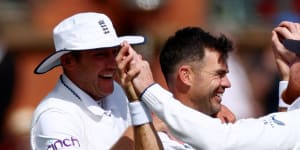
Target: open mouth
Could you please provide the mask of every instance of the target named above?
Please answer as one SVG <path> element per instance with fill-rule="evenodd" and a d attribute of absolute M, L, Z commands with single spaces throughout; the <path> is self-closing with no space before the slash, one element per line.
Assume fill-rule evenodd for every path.
<path fill-rule="evenodd" d="M 99 76 L 100 78 L 107 79 L 112 79 L 114 75 L 112 74 L 103 74 Z"/>
<path fill-rule="evenodd" d="M 217 93 L 215 96 L 220 103 L 221 103 L 222 99 L 223 93 Z"/>

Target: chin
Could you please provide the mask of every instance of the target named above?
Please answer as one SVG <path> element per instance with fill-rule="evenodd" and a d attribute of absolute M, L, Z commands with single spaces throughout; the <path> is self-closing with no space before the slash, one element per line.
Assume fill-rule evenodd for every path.
<path fill-rule="evenodd" d="M 108 95 L 113 93 L 114 89 L 113 86 L 112 88 L 103 90 L 103 93 L 106 93 Z"/>
<path fill-rule="evenodd" d="M 102 93 L 100 94 L 106 96 L 112 94 L 114 90 L 114 85 L 112 84 L 108 84 L 110 85 L 106 84 L 103 86 L 98 88 L 99 94 Z"/>
<path fill-rule="evenodd" d="M 215 106 L 213 109 L 214 113 L 219 113 L 217 112 L 221 111 L 221 105 L 217 105 L 219 106 Z"/>

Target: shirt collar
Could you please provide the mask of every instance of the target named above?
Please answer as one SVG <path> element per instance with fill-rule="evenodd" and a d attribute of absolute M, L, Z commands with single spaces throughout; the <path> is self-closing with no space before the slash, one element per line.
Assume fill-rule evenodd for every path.
<path fill-rule="evenodd" d="M 106 111 L 98 105 L 96 101 L 90 96 L 85 92 L 82 90 L 77 86 L 64 74 L 63 74 L 61 78 L 62 82 L 68 86 L 67 88 L 70 88 L 71 92 L 77 97 L 79 101 L 83 101 L 82 102 L 88 109 L 89 110 L 96 115 L 98 115 L 102 116 Z M 102 100 L 104 100 L 103 98 Z"/>

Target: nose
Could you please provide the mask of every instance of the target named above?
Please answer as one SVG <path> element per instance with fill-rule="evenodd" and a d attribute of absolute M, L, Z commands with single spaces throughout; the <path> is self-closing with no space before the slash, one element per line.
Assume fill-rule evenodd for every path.
<path fill-rule="evenodd" d="M 231 84 L 227 76 L 226 75 L 222 78 L 221 83 L 221 85 L 226 88 L 230 88 L 231 86 Z"/>

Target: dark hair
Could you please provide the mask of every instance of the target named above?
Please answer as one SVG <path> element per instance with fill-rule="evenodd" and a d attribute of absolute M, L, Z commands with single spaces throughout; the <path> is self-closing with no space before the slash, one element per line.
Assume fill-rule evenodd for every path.
<path fill-rule="evenodd" d="M 232 42 L 223 35 L 216 37 L 213 36 L 209 33 L 204 31 L 198 27 L 187 27 L 177 31 L 174 36 L 169 37 L 162 49 L 160 55 L 160 63 L 163 74 L 166 80 L 168 81 L 168 75 L 172 74 L 175 70 L 176 65 L 182 62 L 190 62 L 198 60 L 201 61 L 203 58 L 205 53 L 204 48 L 211 48 L 211 49 L 221 53 L 222 59 L 227 59 L 228 55 L 228 52 L 233 50 Z"/>

